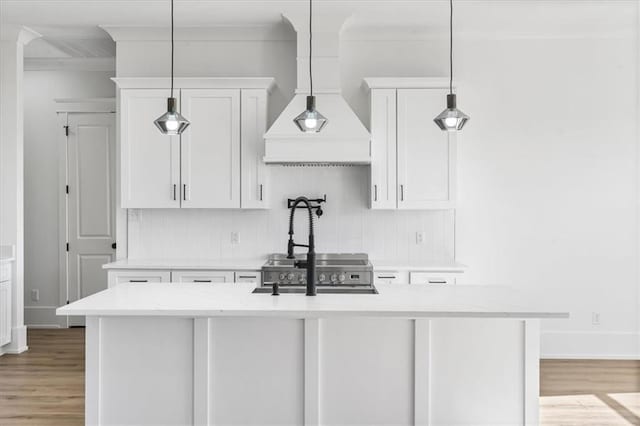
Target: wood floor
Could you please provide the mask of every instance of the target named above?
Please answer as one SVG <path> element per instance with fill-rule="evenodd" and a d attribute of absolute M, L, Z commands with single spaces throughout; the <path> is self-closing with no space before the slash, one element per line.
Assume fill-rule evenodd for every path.
<path fill-rule="evenodd" d="M 28 330 L 29 351 L 20 355 L 5 355 L 0 358 L 0 425 L 64 426 L 83 425 L 84 419 L 84 328 L 59 330 Z M 596 426 L 640 425 L 640 361 L 588 361 L 546 360 L 541 362 L 541 424 L 547 426 Z"/>

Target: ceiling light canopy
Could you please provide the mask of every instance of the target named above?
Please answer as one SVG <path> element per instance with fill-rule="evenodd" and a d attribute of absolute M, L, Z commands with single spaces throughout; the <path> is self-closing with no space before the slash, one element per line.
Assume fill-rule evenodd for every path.
<path fill-rule="evenodd" d="M 444 131 L 460 131 L 470 119 L 470 117 L 457 108 L 457 100 L 456 96 L 453 92 L 453 0 L 450 0 L 450 88 L 449 93 L 447 96 L 447 108 L 434 118 L 434 121 L 439 128 Z"/>
<path fill-rule="evenodd" d="M 328 121 L 323 115 L 316 110 L 315 105 L 315 97 L 313 93 L 312 54 L 312 11 L 313 9 L 312 0 L 309 0 L 309 67 L 310 89 L 310 94 L 306 99 L 306 109 L 293 120 L 296 125 L 302 132 L 309 133 L 317 133 L 321 131 Z"/>
<path fill-rule="evenodd" d="M 167 112 L 154 121 L 154 123 L 159 130 L 164 134 L 169 135 L 180 135 L 191 123 L 177 111 L 177 99 L 173 96 L 174 82 L 174 4 L 174 0 L 171 0 L 171 85 L 170 96 L 167 100 Z"/>

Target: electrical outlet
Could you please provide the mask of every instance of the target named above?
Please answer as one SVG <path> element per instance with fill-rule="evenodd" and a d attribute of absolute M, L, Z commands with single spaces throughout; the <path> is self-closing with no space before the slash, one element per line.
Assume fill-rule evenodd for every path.
<path fill-rule="evenodd" d="M 592 325 L 600 325 L 600 313 L 598 312 L 592 312 Z"/>
<path fill-rule="evenodd" d="M 39 291 L 38 289 L 34 289 L 32 290 L 31 291 L 31 300 L 36 302 L 39 301 Z"/>
<path fill-rule="evenodd" d="M 231 244 L 239 244 L 240 241 L 239 236 L 239 232 L 235 231 L 233 232 L 231 232 Z"/>
<path fill-rule="evenodd" d="M 426 233 L 421 231 L 417 232 L 416 233 L 416 244 L 418 245 L 422 245 L 425 243 L 426 237 Z"/>

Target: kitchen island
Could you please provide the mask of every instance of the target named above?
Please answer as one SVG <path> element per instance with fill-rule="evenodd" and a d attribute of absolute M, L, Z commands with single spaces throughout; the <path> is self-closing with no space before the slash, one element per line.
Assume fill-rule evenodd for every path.
<path fill-rule="evenodd" d="M 539 298 L 504 287 L 464 286 L 378 285 L 378 295 L 326 294 L 310 297 L 298 294 L 251 294 L 254 284 L 155 284 L 135 283 L 120 285 L 57 309 L 59 315 L 86 315 L 86 423 L 92 425 L 157 424 L 266 425 L 363 425 L 538 424 L 539 319 L 568 317 L 568 313 L 535 304 Z"/>

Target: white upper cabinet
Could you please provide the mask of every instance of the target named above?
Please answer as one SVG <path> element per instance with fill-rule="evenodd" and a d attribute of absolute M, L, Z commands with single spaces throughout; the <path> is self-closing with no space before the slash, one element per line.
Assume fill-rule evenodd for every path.
<path fill-rule="evenodd" d="M 444 109 L 447 89 L 401 89 L 397 91 L 397 123 L 398 207 L 402 209 L 445 209 L 454 207 L 455 171 L 455 143 L 452 139 L 454 133 L 441 131 L 435 124 L 432 119 Z"/>
<path fill-rule="evenodd" d="M 182 114 L 192 123 L 181 135 L 181 163 L 182 167 L 181 182 L 182 208 L 240 208 L 240 90 L 234 89 L 225 90 L 219 89 L 182 89 L 181 94 Z"/>
<path fill-rule="evenodd" d="M 154 124 L 154 120 L 167 110 L 167 90 L 147 89 L 130 89 L 121 91 L 120 97 L 121 153 L 121 195 L 123 208 L 141 208 L 145 207 L 166 208 L 180 208 L 180 137 L 161 134 Z"/>
<path fill-rule="evenodd" d="M 380 89 L 372 92 L 371 99 L 371 136 L 372 140 L 371 183 L 371 207 L 379 209 L 396 209 L 396 191 L 397 156 L 396 151 L 397 147 L 396 128 L 396 89 Z"/>
<path fill-rule="evenodd" d="M 122 208 L 266 208 L 267 170 L 262 160 L 264 156 L 264 135 L 267 117 L 267 95 L 273 83 L 272 78 L 178 78 L 175 82 L 174 96 L 179 99 L 179 110 L 192 124 L 179 136 L 167 136 L 160 133 L 153 123 L 167 108 L 169 80 L 162 78 L 115 78 L 120 89 L 120 108 L 121 186 Z"/>
<path fill-rule="evenodd" d="M 456 174 L 456 151 L 455 134 L 441 131 L 431 120 L 444 109 L 446 100 L 447 82 L 440 79 L 399 79 L 374 78 L 365 80 L 371 90 L 371 124 L 372 146 L 371 181 L 371 209 L 447 209 L 455 207 Z"/>
<path fill-rule="evenodd" d="M 243 89 L 241 95 L 241 118 L 242 124 L 241 147 L 241 172 L 242 176 L 241 187 L 241 208 L 258 209 L 268 207 L 267 203 L 268 177 L 266 166 L 263 160 L 265 153 L 265 144 L 263 136 L 267 129 L 267 94 L 264 90 L 248 89 Z"/>

